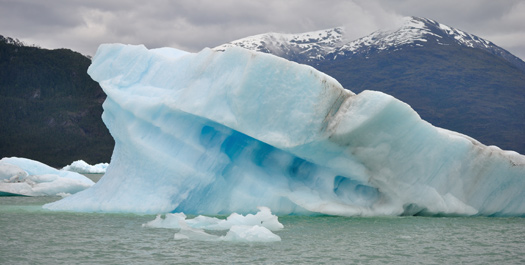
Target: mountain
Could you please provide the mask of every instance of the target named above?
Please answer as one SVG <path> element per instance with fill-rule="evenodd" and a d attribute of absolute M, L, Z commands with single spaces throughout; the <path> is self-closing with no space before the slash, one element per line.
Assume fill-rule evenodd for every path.
<path fill-rule="evenodd" d="M 81 159 L 90 163 L 109 162 L 114 144 L 113 140 L 101 119 L 102 109 L 101 105 L 106 97 L 99 85 L 87 75 L 87 69 L 91 62 L 89 58 L 67 49 L 48 50 L 35 47 L 26 46 L 16 39 L 0 36 L 0 157 L 18 156 L 30 158 L 58 168 L 69 164 L 73 161 Z"/>
<path fill-rule="evenodd" d="M 351 41 L 345 41 L 344 28 L 340 27 L 318 31 L 295 34 L 269 33 L 252 36 L 233 41 L 213 48 L 217 50 L 223 50 L 228 47 L 237 46 L 252 50 L 269 53 L 301 63 L 312 64 L 328 60 L 334 60 L 359 56 L 366 56 L 376 53 L 394 51 L 408 47 L 423 46 L 428 43 L 435 43 L 446 46 L 455 45 L 483 50 L 506 60 L 520 69 L 525 71 L 525 62 L 507 51 L 491 42 L 476 36 L 429 19 L 416 17 L 405 17 L 401 26 L 392 30 L 379 30 L 359 39 Z"/>
<path fill-rule="evenodd" d="M 437 126 L 467 134 L 486 144 L 499 146 L 500 148 L 525 153 L 525 71 L 525 62 L 490 41 L 429 19 L 414 17 L 407 17 L 400 26 L 393 29 L 376 31 L 367 36 L 351 41 L 346 40 L 343 27 L 298 34 L 288 34 L 268 33 L 245 38 L 213 48 L 217 50 L 223 50 L 229 46 L 238 46 L 253 50 L 270 53 L 300 63 L 308 64 L 334 77 L 346 88 L 358 93 L 364 90 L 377 90 L 390 94 L 412 106 L 422 118 Z"/>
<path fill-rule="evenodd" d="M 213 49 L 222 50 L 232 46 L 239 46 L 251 50 L 269 53 L 294 61 L 302 63 L 311 63 L 325 60 L 338 51 L 343 41 L 344 30 L 341 26 L 336 28 L 300 34 L 291 34 L 269 33 L 252 36 L 221 45 Z"/>

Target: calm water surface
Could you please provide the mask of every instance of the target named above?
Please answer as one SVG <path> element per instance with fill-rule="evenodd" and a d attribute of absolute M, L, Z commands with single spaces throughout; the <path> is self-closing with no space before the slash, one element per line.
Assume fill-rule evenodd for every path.
<path fill-rule="evenodd" d="M 281 237 L 281 242 L 267 243 L 204 242 L 172 239 L 176 230 L 156 228 L 143 228 L 142 224 L 155 219 L 154 215 L 79 213 L 53 212 L 41 209 L 41 205 L 58 199 L 49 197 L 0 197 L 0 264 L 409 264 L 516 264 L 525 263 L 525 218 L 496 218 L 474 217 L 464 218 L 408 217 L 356 218 L 332 217 L 304 217 L 292 216 L 278 218 L 285 228 L 275 233 Z"/>

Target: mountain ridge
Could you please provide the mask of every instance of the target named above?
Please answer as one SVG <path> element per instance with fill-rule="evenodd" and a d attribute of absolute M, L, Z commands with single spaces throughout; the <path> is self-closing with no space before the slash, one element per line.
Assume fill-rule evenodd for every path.
<path fill-rule="evenodd" d="M 223 50 L 232 46 L 237 46 L 252 50 L 273 54 L 281 57 L 285 56 L 298 59 L 303 57 L 309 59 L 299 59 L 302 61 L 314 61 L 322 58 L 332 52 L 334 52 L 342 41 L 343 31 L 342 27 L 297 34 L 268 33 L 251 36 L 218 46 L 213 49 L 218 50 Z"/>
<path fill-rule="evenodd" d="M 430 40 L 442 45 L 450 45 L 454 42 L 466 47 L 482 49 L 508 61 L 525 72 L 525 62 L 504 49 L 489 41 L 477 36 L 430 19 L 411 16 L 413 17 L 404 17 L 402 25 L 397 28 L 389 30 L 378 30 L 366 36 L 350 41 L 345 41 L 344 32 L 344 27 L 338 27 L 322 30 L 295 34 L 269 33 L 254 35 L 217 46 L 213 50 L 223 50 L 228 47 L 237 46 L 252 50 L 268 53 L 283 57 L 289 58 L 302 63 L 313 64 L 317 61 L 328 59 L 334 60 L 340 57 L 364 56 L 371 51 L 385 51 L 394 50 L 400 46 L 405 45 L 417 46 Z"/>

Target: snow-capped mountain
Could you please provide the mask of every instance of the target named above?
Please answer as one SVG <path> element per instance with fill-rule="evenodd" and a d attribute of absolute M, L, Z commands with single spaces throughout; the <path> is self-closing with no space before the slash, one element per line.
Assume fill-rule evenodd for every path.
<path fill-rule="evenodd" d="M 318 31 L 296 34 L 265 33 L 241 39 L 213 48 L 217 50 L 223 50 L 227 47 L 234 46 L 239 46 L 247 49 L 269 53 L 291 60 L 303 63 L 314 64 L 318 61 L 332 60 L 357 56 L 365 56 L 371 52 L 383 52 L 394 51 L 405 46 L 444 45 L 456 44 L 461 46 L 480 49 L 500 57 L 525 71 L 525 62 L 500 47 L 489 41 L 474 35 L 430 19 L 415 17 L 405 17 L 400 27 L 390 30 L 379 30 L 359 39 L 351 41 L 345 41 L 344 28 L 340 27 Z"/>
<path fill-rule="evenodd" d="M 311 32 L 295 34 L 267 33 L 248 37 L 218 46 L 214 50 L 223 50 L 229 47 L 236 46 L 242 47 L 251 50 L 269 53 L 295 61 L 307 62 L 325 59 L 326 55 L 334 53 L 340 47 L 343 40 L 343 27 L 337 27 L 335 28 Z"/>
<path fill-rule="evenodd" d="M 525 62 L 502 48 L 489 41 L 472 34 L 463 31 L 446 25 L 430 19 L 415 17 L 404 17 L 404 23 L 399 28 L 392 30 L 379 30 L 369 35 L 342 45 L 332 55 L 333 60 L 338 56 L 346 56 L 365 55 L 372 51 L 378 52 L 395 50 L 401 48 L 406 45 L 411 46 L 423 46 L 426 44 L 450 45 L 455 44 L 466 47 L 480 49 L 503 58 L 521 69 L 525 71 Z"/>

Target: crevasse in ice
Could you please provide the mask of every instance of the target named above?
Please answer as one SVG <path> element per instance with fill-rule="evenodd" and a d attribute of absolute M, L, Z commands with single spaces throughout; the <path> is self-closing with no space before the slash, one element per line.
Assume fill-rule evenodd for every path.
<path fill-rule="evenodd" d="M 88 71 L 94 80 L 98 81 L 108 96 L 104 104 L 103 118 L 116 142 L 112 159 L 104 177 L 89 189 L 45 206 L 54 210 L 155 213 L 182 212 L 189 214 L 221 214 L 253 212 L 257 206 L 266 206 L 278 214 L 322 214 L 354 216 L 417 214 L 472 215 L 523 215 L 525 211 L 525 157 L 514 152 L 486 146 L 464 135 L 435 127 L 424 121 L 406 104 L 384 93 L 365 91 L 357 95 L 343 88 L 336 80 L 312 68 L 269 55 L 233 47 L 221 53 L 206 49 L 196 54 L 167 48 L 149 50 L 142 46 L 107 44 L 100 47 Z"/>

